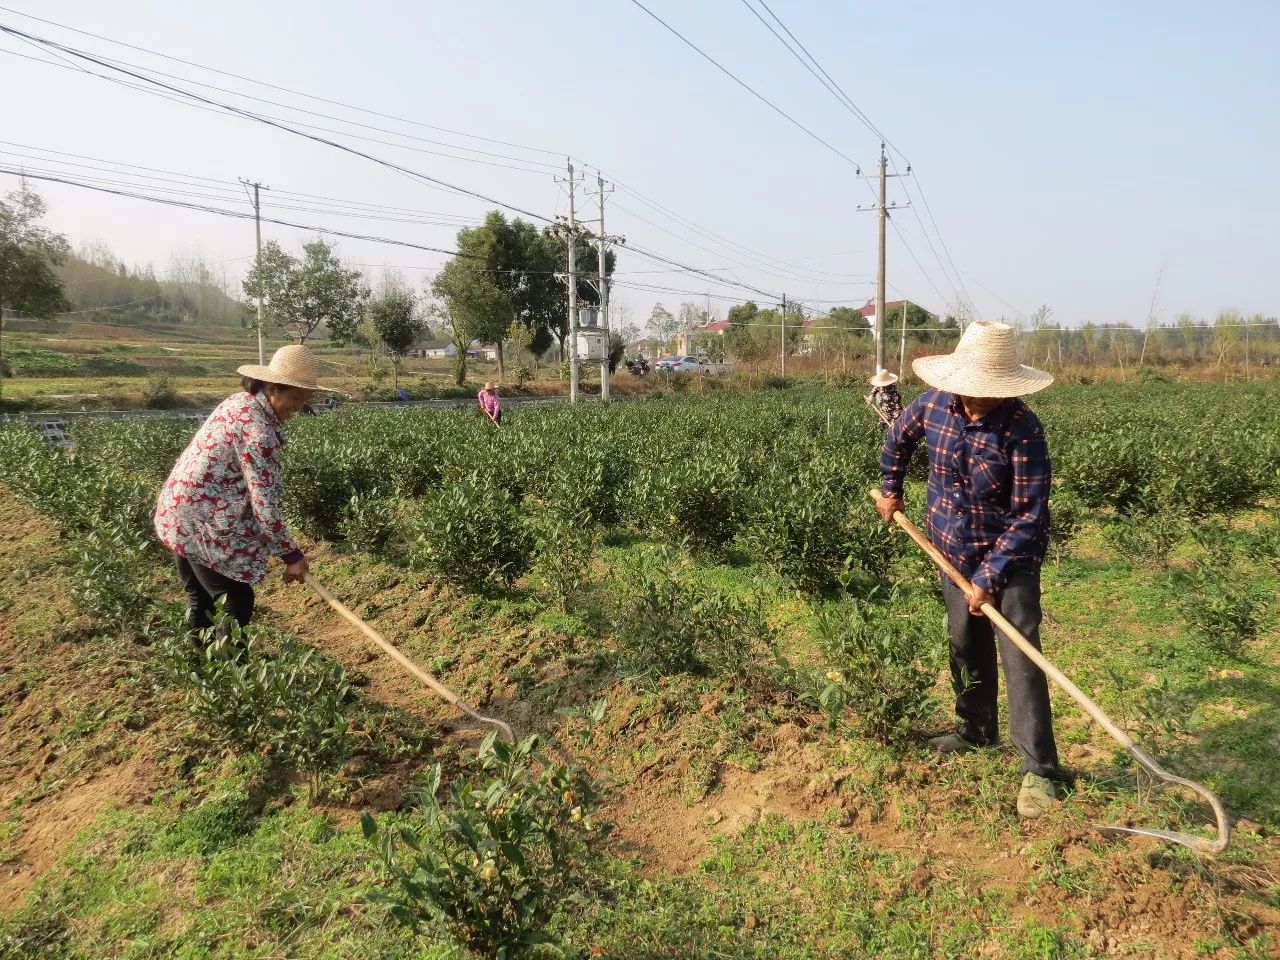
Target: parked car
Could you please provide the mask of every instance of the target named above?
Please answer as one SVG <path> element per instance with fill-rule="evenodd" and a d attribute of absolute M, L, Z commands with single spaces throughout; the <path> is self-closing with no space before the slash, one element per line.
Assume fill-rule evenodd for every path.
<path fill-rule="evenodd" d="M 708 362 L 693 356 L 686 355 L 663 359 L 658 365 L 659 370 L 674 373 L 692 372 L 705 373 L 715 373 L 714 366 Z"/>

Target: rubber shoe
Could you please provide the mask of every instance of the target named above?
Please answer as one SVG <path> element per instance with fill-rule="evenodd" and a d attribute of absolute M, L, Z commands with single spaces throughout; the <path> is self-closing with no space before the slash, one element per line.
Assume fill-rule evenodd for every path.
<path fill-rule="evenodd" d="M 1058 799 L 1057 785 L 1051 780 L 1032 773 L 1027 773 L 1023 779 L 1017 800 L 1017 812 L 1022 818 L 1033 819 L 1038 818 L 1051 810 Z"/>
<path fill-rule="evenodd" d="M 967 753 L 976 750 L 977 746 L 957 733 L 953 732 L 936 737 L 931 738 L 928 742 L 935 752 L 942 756 Z"/>

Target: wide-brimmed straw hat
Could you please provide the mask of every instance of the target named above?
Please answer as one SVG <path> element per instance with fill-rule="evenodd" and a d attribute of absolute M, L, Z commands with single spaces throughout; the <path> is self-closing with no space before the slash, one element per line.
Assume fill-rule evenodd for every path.
<path fill-rule="evenodd" d="M 868 379 L 871 386 L 878 387 L 886 387 L 895 384 L 899 379 L 897 375 L 881 368 L 875 375 Z"/>
<path fill-rule="evenodd" d="M 308 346 L 295 344 L 281 347 L 273 355 L 268 365 L 248 364 L 237 368 L 238 374 L 261 382 L 329 392 L 337 392 L 319 385 L 317 381 L 318 364 L 315 355 Z"/>
<path fill-rule="evenodd" d="M 919 358 L 913 361 L 912 367 L 917 376 L 927 384 L 938 389 L 960 395 L 981 398 L 1005 398 L 1032 394 L 1050 385 L 1054 379 L 1052 374 L 1018 363 L 1016 347 L 1016 331 L 1010 325 L 989 321 L 975 321 L 965 329 L 953 353 Z"/>

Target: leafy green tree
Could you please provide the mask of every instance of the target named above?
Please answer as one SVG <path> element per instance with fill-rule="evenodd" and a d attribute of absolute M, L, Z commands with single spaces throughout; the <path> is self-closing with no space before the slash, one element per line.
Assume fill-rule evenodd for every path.
<path fill-rule="evenodd" d="M 333 344 L 341 345 L 355 340 L 365 301 L 370 296 L 359 271 L 344 267 L 336 255 L 334 245 L 319 238 L 303 245 L 303 256 L 300 260 L 287 253 L 274 241 L 268 241 L 243 283 L 244 294 L 249 298 L 264 297 L 269 318 L 304 344 L 323 323 Z"/>
<path fill-rule="evenodd" d="M 4 366 L 2 341 L 5 309 L 16 310 L 38 317 L 45 317 L 67 307 L 62 283 L 53 270 L 68 255 L 69 247 L 65 236 L 53 232 L 40 224 L 47 210 L 43 200 L 23 183 L 19 190 L 11 192 L 0 203 L 0 367 Z M 0 390 L 4 378 L 0 374 Z"/>
<path fill-rule="evenodd" d="M 733 326 L 743 326 L 750 322 L 759 312 L 760 308 L 753 300 L 730 307 L 727 313 L 727 319 Z"/>
<path fill-rule="evenodd" d="M 650 337 L 661 344 L 665 344 L 674 339 L 680 328 L 679 320 L 667 310 L 663 304 L 657 303 L 652 309 L 648 322 L 648 330 Z"/>
<path fill-rule="evenodd" d="M 381 297 L 369 303 L 367 312 L 377 338 L 385 345 L 392 356 L 395 385 L 397 389 L 401 362 L 417 340 L 423 335 L 424 323 L 417 311 L 417 303 L 414 294 L 407 290 L 390 290 Z"/>

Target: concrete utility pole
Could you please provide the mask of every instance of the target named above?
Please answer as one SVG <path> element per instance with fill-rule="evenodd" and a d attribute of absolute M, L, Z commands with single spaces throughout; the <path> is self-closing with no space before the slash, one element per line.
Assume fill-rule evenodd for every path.
<path fill-rule="evenodd" d="M 255 265 L 260 264 L 261 252 L 261 237 L 260 198 L 259 193 L 260 189 L 271 189 L 268 187 L 264 188 L 259 182 L 252 182 L 241 178 L 242 185 L 253 187 L 253 200 L 255 220 L 255 236 L 256 250 Z M 257 324 L 259 365 L 266 365 L 263 298 L 260 292 L 257 298 Z"/>
<path fill-rule="evenodd" d="M 886 227 L 890 209 L 898 209 L 899 205 L 895 202 L 891 205 L 887 203 L 887 179 L 891 177 L 911 175 L 910 165 L 905 174 L 887 174 L 888 162 L 884 144 L 882 142 L 877 179 L 879 180 L 878 201 L 874 206 L 859 206 L 857 210 L 876 210 L 878 214 L 878 262 L 876 296 L 875 342 L 876 346 L 876 373 L 884 370 L 885 356 L 885 331 L 886 327 L 885 306 L 886 271 Z M 907 203 L 900 206 L 904 209 L 911 205 Z"/>
<path fill-rule="evenodd" d="M 604 214 L 606 192 L 602 175 L 597 173 L 599 222 L 597 242 L 598 248 L 598 259 L 599 311 L 598 324 L 603 333 L 605 348 L 605 356 L 601 363 L 601 400 L 607 402 L 610 398 L 610 383 L 609 358 L 611 351 L 608 316 L 608 288 L 606 272 L 606 244 L 608 239 L 605 232 Z M 611 186 L 608 192 L 613 192 Z"/>
<path fill-rule="evenodd" d="M 783 294 L 781 308 L 781 376 L 785 381 L 786 373 L 786 328 L 787 304 L 785 294 Z"/>
<path fill-rule="evenodd" d="M 575 188 L 574 169 L 571 161 L 567 161 L 569 205 L 568 224 L 569 228 L 568 271 L 568 305 L 570 384 L 570 403 L 577 403 L 579 388 L 579 372 L 577 358 L 578 313 L 576 255 L 577 226 L 575 208 Z"/>

